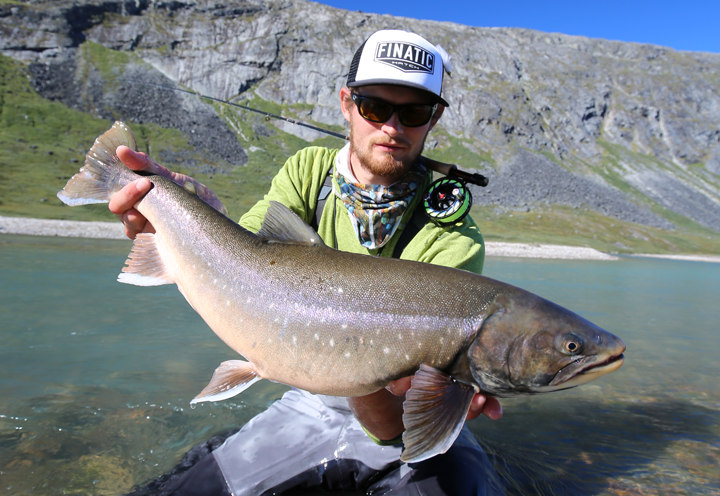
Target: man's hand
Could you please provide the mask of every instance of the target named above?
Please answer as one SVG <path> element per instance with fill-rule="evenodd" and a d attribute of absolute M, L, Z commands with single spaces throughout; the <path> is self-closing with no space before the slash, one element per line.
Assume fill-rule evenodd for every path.
<path fill-rule="evenodd" d="M 139 178 L 121 189 L 111 199 L 109 205 L 110 211 L 117 215 L 125 226 L 125 233 L 130 239 L 134 239 L 138 233 L 145 232 L 155 233 L 155 229 L 141 213 L 133 207 L 152 189 L 152 182 L 147 178 Z M 124 145 L 118 147 L 116 152 L 119 159 L 129 168 L 136 171 L 142 171 L 168 178 L 180 186 L 190 183 L 194 186 L 195 191 L 198 196 L 214 208 L 227 216 L 227 210 L 215 193 L 189 176 L 173 172 L 150 159 L 145 153 L 136 152 Z"/>
<path fill-rule="evenodd" d="M 390 383 L 386 388 L 366 396 L 349 398 L 348 402 L 353 413 L 358 420 L 368 431 L 381 440 L 390 440 L 399 436 L 404 430 L 402 419 L 403 409 L 402 405 L 405 399 L 406 392 L 410 389 L 412 377 L 406 377 Z M 481 394 L 476 394 L 473 398 L 466 419 L 471 420 L 478 417 L 481 413 L 494 420 L 502 418 L 502 408 L 500 402 L 495 397 L 487 397 Z"/>

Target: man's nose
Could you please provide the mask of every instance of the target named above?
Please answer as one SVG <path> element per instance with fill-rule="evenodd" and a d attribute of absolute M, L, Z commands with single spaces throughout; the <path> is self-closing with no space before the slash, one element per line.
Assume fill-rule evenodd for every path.
<path fill-rule="evenodd" d="M 402 134 L 404 131 L 404 127 L 401 123 L 397 112 L 393 112 L 389 119 L 384 123 L 383 122 L 382 130 L 391 136 Z"/>

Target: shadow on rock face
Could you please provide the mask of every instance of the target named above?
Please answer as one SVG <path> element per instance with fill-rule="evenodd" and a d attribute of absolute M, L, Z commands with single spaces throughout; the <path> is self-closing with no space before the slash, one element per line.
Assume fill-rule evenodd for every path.
<path fill-rule="evenodd" d="M 200 100 L 197 96 L 166 90 L 152 84 L 176 88 L 175 83 L 150 66 L 129 62 L 122 68 L 122 77 L 112 81 L 106 81 L 101 72 L 87 60 L 79 61 L 81 50 L 71 49 L 52 62 L 30 64 L 29 70 L 33 77 L 33 85 L 41 96 L 64 103 L 68 106 L 110 120 L 118 119 L 131 122 L 156 124 L 164 128 L 179 129 L 187 138 L 188 142 L 205 160 L 199 163 L 184 154 L 166 153 L 155 158 L 160 162 L 169 165 L 182 164 L 198 172 L 210 175 L 228 173 L 233 168 L 247 164 L 248 158 L 247 153 L 239 143 L 235 134 L 223 121 L 211 106 Z"/>
<path fill-rule="evenodd" d="M 497 172 L 492 170 L 482 172 L 489 177 L 489 185 L 485 188 L 471 186 L 474 202 L 479 205 L 490 205 L 497 204 L 510 208 L 521 207 L 533 204 L 560 204 L 575 207 L 586 206 L 602 214 L 627 221 L 671 230 L 675 225 L 646 208 L 629 201 L 621 191 L 600 182 L 571 173 L 544 156 L 519 149 L 518 154 Z"/>

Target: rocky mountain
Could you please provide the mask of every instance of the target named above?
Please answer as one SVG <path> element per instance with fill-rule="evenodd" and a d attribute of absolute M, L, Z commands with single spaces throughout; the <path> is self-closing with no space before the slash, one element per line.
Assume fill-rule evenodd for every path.
<path fill-rule="evenodd" d="M 669 229 L 688 221 L 720 231 L 720 54 L 681 52 L 661 47 L 515 29 L 483 28 L 346 11 L 303 0 L 158 0 L 113 0 L 99 1 L 36 0 L 0 5 L 1 53 L 28 64 L 35 88 L 43 96 L 96 115 L 181 129 L 190 143 L 213 161 L 191 165 L 220 172 L 244 165 L 253 149 L 241 146 L 243 130 L 220 110 L 194 96 L 139 84 L 179 85 L 220 99 L 269 105 L 288 115 L 340 129 L 345 124 L 338 109 L 338 90 L 344 85 L 353 52 L 371 32 L 385 27 L 411 30 L 444 47 L 452 55 L 453 71 L 443 94 L 451 105 L 428 141 L 428 154 L 453 158 L 462 168 L 479 170 L 490 177 L 490 187 L 475 192 L 476 203 L 526 210 L 545 203 L 585 207 L 619 219 Z M 275 120 L 252 128 L 259 133 L 288 132 L 312 142 L 317 133 Z M 101 47 L 115 58 L 92 58 L 94 47 Z"/>

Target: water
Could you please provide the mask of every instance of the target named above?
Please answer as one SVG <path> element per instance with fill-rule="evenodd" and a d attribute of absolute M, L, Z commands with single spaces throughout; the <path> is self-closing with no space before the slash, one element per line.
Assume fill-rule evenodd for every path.
<path fill-rule="evenodd" d="M 203 388 L 219 362 L 236 356 L 207 327 L 173 287 L 142 288 L 118 284 L 115 279 L 130 249 L 130 242 L 25 237 L 0 234 L 0 494 L 120 494 L 171 469 L 190 447 L 219 433 L 236 428 L 281 396 L 286 387 L 262 381 L 232 400 L 189 408 L 189 400 Z M 478 419 L 469 423 L 507 483 L 509 494 L 720 494 L 720 361 L 716 358 L 720 348 L 720 265 L 715 264 L 627 258 L 618 262 L 546 261 L 492 258 L 486 262 L 486 274 L 533 291 L 575 311 L 623 338 L 627 345 L 626 362 L 619 371 L 583 387 L 540 397 L 502 401 L 506 413 L 501 421 Z"/>

